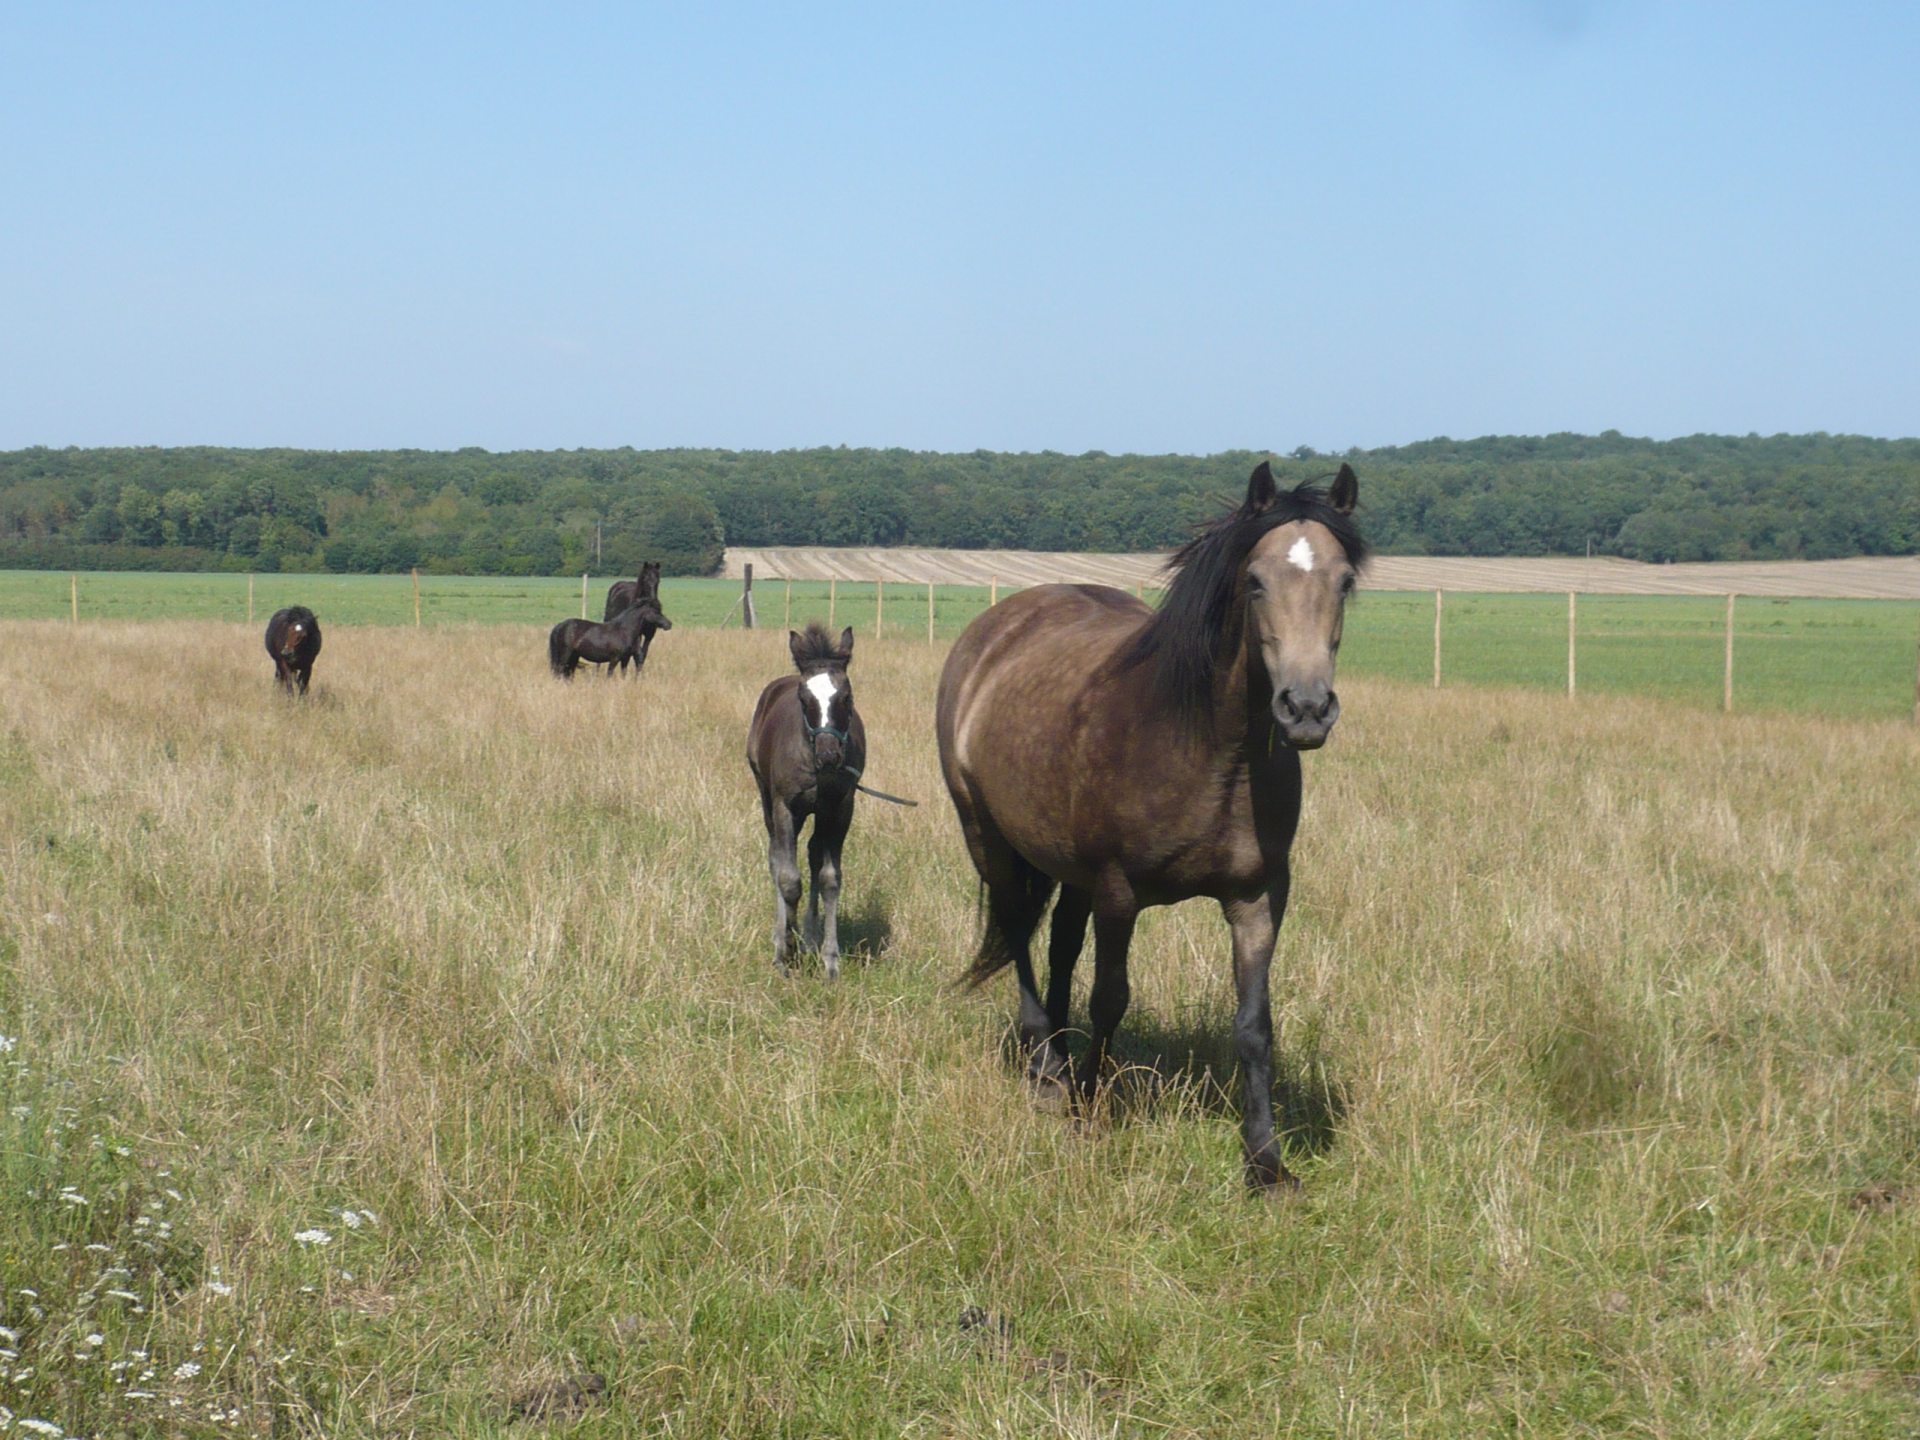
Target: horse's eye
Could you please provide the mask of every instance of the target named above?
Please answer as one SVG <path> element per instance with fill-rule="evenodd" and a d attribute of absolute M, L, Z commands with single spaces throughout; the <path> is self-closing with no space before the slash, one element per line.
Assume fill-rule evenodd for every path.
<path fill-rule="evenodd" d="M 1341 594 L 1343 598 L 1349 596 L 1354 592 L 1357 583 L 1355 575 L 1349 574 L 1341 581 Z"/>

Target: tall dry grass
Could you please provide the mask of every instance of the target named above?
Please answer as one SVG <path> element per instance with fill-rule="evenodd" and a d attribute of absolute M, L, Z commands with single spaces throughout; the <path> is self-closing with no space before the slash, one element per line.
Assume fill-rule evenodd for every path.
<path fill-rule="evenodd" d="M 1315 756 L 1275 992 L 1301 1202 L 1255 1203 L 1239 1190 L 1224 925 L 1203 903 L 1151 914 L 1139 930 L 1120 1084 L 1089 1121 L 1038 1112 L 1004 1055 L 1011 986 L 954 992 L 973 940 L 974 884 L 936 774 L 930 704 L 941 651 L 862 637 L 852 669 L 876 786 L 923 800 L 914 811 L 864 801 L 847 853 L 841 984 L 773 976 L 764 839 L 741 747 L 753 697 L 787 663 L 780 631 L 664 635 L 640 684 L 554 683 L 534 629 L 329 630 L 308 703 L 281 700 L 254 630 L 208 624 L 0 627 L 0 991 L 0 1330 L 0 1408 L 81 1434 L 508 1434 L 515 1397 L 594 1372 L 608 1387 L 563 1418 L 581 1435 L 1912 1434 L 1920 1423 L 1920 741 L 1910 726 L 1710 717 L 1649 703 L 1347 683 L 1335 742 Z"/>

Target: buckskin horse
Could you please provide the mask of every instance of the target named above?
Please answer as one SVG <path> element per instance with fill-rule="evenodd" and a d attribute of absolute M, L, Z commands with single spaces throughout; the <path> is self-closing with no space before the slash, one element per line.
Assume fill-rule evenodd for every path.
<path fill-rule="evenodd" d="M 548 649 L 551 670 L 560 678 L 570 681 L 580 663 L 588 662 L 606 665 L 605 674 L 611 678 L 619 661 L 633 658 L 647 628 L 671 629 L 671 624 L 652 599 L 642 599 L 629 607 L 613 622 L 596 622 L 575 618 L 558 622 L 550 632 Z"/>
<path fill-rule="evenodd" d="M 322 647 L 322 635 L 314 612 L 304 606 L 291 606 L 276 611 L 270 618 L 265 631 L 265 648 L 274 661 L 276 681 L 287 693 L 305 695 L 308 691 L 313 664 Z"/>
<path fill-rule="evenodd" d="M 775 966 L 782 975 L 789 973 L 791 941 L 802 890 L 796 855 L 798 832 L 810 815 L 814 821 L 808 844 L 808 869 L 812 878 L 806 923 L 807 943 L 817 946 L 827 979 L 837 979 L 841 965 L 836 920 L 842 876 L 842 849 L 854 816 L 855 794 L 867 758 L 864 725 L 854 706 L 848 671 L 855 635 L 849 626 L 836 643 L 816 621 L 802 633 L 789 631 L 789 649 L 798 673 L 780 676 L 766 685 L 756 703 L 747 736 L 746 759 L 757 783 L 769 842 L 769 864 L 777 899 L 774 928 Z"/>
<path fill-rule="evenodd" d="M 610 623 L 628 608 L 640 600 L 651 600 L 658 609 L 662 565 L 657 561 L 646 561 L 641 567 L 636 581 L 616 581 L 609 590 L 603 619 Z M 636 677 L 642 672 L 656 629 L 671 629 L 671 624 L 663 619 L 657 625 L 651 622 L 643 624 L 642 633 L 633 653 L 614 662 L 613 669 L 623 672 L 631 659 Z"/>
<path fill-rule="evenodd" d="M 1301 752 L 1322 746 L 1340 714 L 1333 679 L 1347 598 L 1368 552 L 1352 518 L 1359 485 L 1345 464 L 1326 491 L 1307 484 L 1281 492 L 1265 462 L 1252 475 L 1243 504 L 1200 532 L 1170 559 L 1173 577 L 1158 613 L 1121 591 L 1096 585 L 1043 585 L 1009 597 L 972 623 L 949 653 L 939 684 L 936 720 L 941 767 L 986 898 L 983 938 L 967 978 L 977 985 L 1011 963 L 1019 979 L 1019 1029 L 1035 1085 L 1070 1085 L 1065 1034 L 1073 969 L 1092 918 L 1095 974 L 1090 996 L 1091 1037 L 1076 1078 L 1078 1098 L 1090 1097 L 1129 999 L 1128 949 L 1139 910 L 1202 896 L 1218 901 L 1230 926 L 1237 1002 L 1233 1032 L 1244 1083 L 1242 1123 L 1246 1180 L 1257 1189 L 1293 1184 L 1274 1132 L 1269 970 L 1290 887 L 1289 855 L 1301 809 Z M 1045 1001 L 1036 986 L 1029 944 L 1056 886 Z"/>

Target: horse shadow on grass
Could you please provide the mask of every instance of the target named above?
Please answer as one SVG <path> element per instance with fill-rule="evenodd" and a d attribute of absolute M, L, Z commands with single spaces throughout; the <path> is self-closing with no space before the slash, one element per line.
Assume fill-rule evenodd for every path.
<path fill-rule="evenodd" d="M 1140 1122 L 1179 1106 L 1209 1117 L 1241 1120 L 1240 1073 L 1228 1019 L 1216 1025 L 1184 1020 L 1172 1023 L 1145 1012 L 1129 1015 L 1109 1048 L 1108 1068 L 1089 1118 L 1116 1125 Z M 1273 1055 L 1275 1126 L 1286 1144 L 1317 1156 L 1332 1150 L 1350 1106 L 1350 1086 L 1330 1071 L 1324 1055 L 1314 1045 L 1287 1050 L 1276 1043 Z M 1008 1064 L 1024 1073 L 1026 1064 L 1015 1027 L 1008 1027 L 1002 1045 Z M 1085 1031 L 1070 1031 L 1066 1041 L 1076 1065 L 1088 1042 Z"/>

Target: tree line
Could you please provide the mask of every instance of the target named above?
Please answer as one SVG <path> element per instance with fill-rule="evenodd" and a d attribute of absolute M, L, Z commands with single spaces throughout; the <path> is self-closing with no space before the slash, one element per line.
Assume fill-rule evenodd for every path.
<path fill-rule="evenodd" d="M 38 447 L 0 453 L 0 568 L 399 572 L 530 575 L 626 572 L 655 557 L 673 574 L 712 574 L 726 545 L 829 545 L 1123 551 L 1169 547 L 1240 492 L 1259 452 L 1230 452 L 1204 457 L 825 448 L 764 452 L 705 450 L 365 451 Z M 1382 553 L 1492 556 L 1606 554 L 1648 561 L 1823 558 L 1920 552 L 1920 442 L 1839 435 L 1699 436 L 1657 442 L 1608 432 L 1599 436 L 1489 437 L 1320 454 L 1304 446 L 1276 459 L 1283 482 L 1322 478 L 1347 459 L 1360 471 L 1366 532 Z"/>

